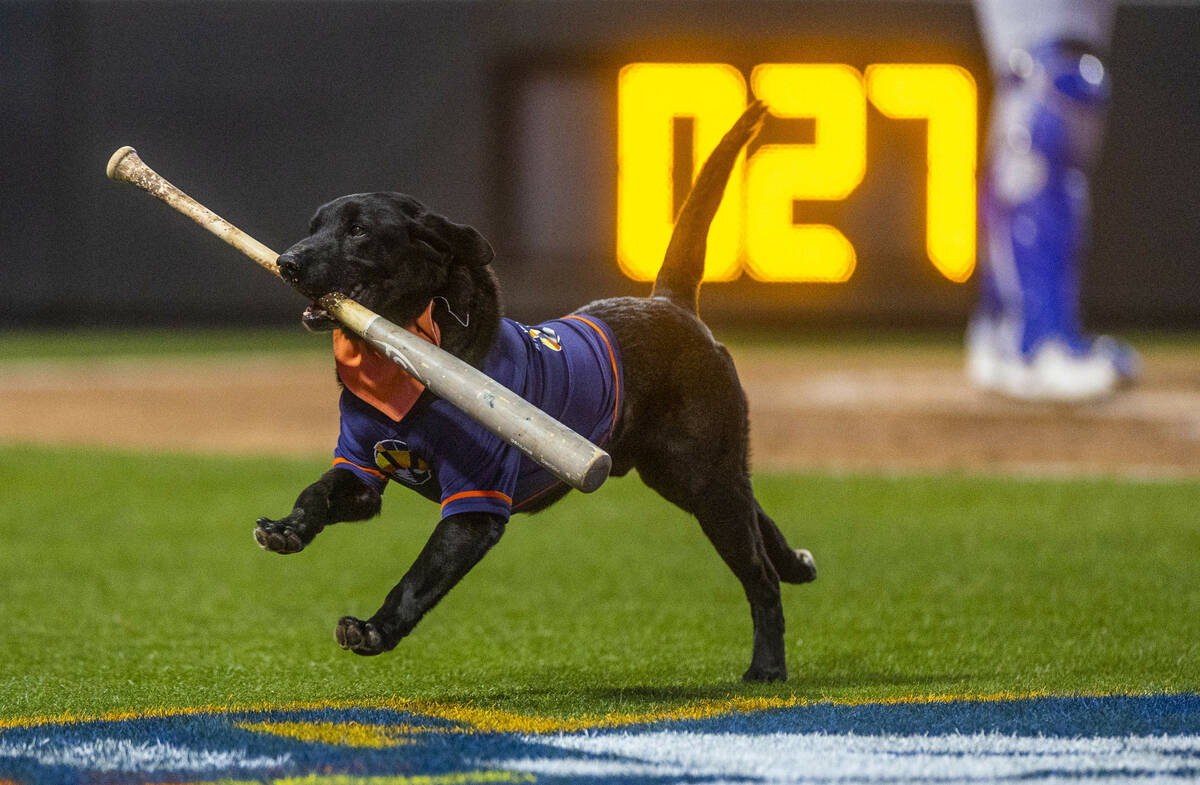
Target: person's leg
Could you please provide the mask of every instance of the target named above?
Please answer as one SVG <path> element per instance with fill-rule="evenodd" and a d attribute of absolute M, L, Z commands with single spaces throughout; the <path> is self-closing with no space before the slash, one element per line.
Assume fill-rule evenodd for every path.
<path fill-rule="evenodd" d="M 968 376 L 980 386 L 1017 397 L 1033 399 L 1080 400 L 1103 395 L 1132 380 L 1137 372 L 1137 356 L 1132 350 L 1108 338 L 1092 340 L 1082 332 L 1079 313 L 1079 269 L 1086 246 L 1089 180 L 1098 157 L 1109 94 L 1109 76 L 1104 64 L 1111 35 L 1114 8 L 1111 0 L 976 0 L 995 87 L 981 200 L 985 238 L 979 302 L 968 333 Z"/>

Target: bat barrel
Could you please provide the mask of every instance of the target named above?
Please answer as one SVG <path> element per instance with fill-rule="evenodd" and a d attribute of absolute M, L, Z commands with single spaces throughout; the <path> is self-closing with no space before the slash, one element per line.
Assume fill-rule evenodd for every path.
<path fill-rule="evenodd" d="M 426 342 L 350 299 L 337 295 L 328 295 L 320 301 L 321 306 L 348 328 L 359 334 L 385 355 L 423 383 L 434 394 L 447 400 L 500 438 L 519 449 L 558 478 L 575 488 L 589 493 L 599 488 L 607 478 L 611 469 L 611 457 L 603 450 L 507 388 L 471 366 Z"/>

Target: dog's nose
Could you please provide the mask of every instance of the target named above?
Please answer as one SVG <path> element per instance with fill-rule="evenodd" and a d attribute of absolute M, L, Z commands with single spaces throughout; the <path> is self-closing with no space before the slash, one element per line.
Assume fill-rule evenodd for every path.
<path fill-rule="evenodd" d="M 277 262 L 279 273 L 283 278 L 289 282 L 295 282 L 298 277 L 300 269 L 300 265 L 294 256 L 288 253 L 286 253 L 278 257 Z"/>

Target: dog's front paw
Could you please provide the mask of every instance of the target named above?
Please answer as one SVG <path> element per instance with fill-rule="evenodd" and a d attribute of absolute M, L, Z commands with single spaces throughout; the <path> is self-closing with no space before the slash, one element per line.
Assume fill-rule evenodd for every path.
<path fill-rule="evenodd" d="M 377 655 L 393 649 L 396 643 L 387 641 L 382 633 L 373 623 L 348 616 L 340 619 L 335 630 L 335 639 L 340 647 L 360 655 L 369 656 Z"/>
<path fill-rule="evenodd" d="M 254 537 L 259 546 L 266 550 L 282 554 L 292 554 L 300 551 L 311 541 L 311 537 L 306 537 L 306 532 L 295 524 L 294 519 L 290 516 L 278 521 L 262 518 L 257 519 Z"/>

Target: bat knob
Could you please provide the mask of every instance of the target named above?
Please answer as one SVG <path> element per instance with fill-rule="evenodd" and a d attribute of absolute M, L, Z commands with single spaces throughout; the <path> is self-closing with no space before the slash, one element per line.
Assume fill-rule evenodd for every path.
<path fill-rule="evenodd" d="M 122 179 L 117 176 L 120 163 L 130 154 L 134 154 L 136 158 L 136 152 L 134 148 L 130 146 L 123 146 L 114 152 L 110 158 L 106 168 L 106 173 L 109 179 L 118 180 Z"/>

